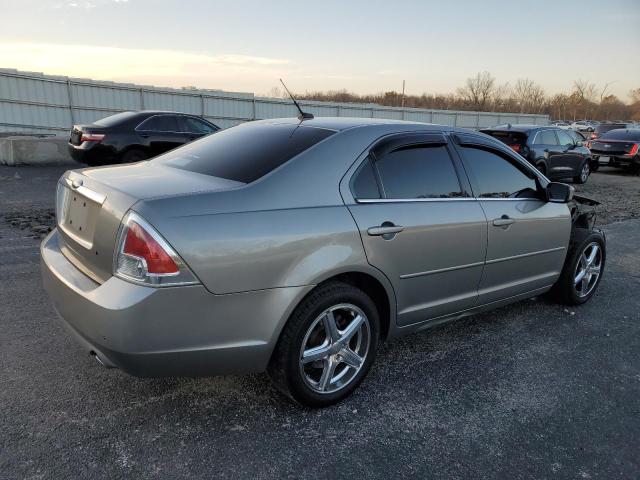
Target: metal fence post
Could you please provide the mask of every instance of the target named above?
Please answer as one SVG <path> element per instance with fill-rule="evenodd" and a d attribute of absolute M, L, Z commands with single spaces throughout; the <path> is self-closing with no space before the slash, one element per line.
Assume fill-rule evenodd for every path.
<path fill-rule="evenodd" d="M 256 102 L 255 95 L 252 99 L 252 119 L 255 120 L 257 119 L 256 112 Z"/>
<path fill-rule="evenodd" d="M 69 78 L 68 77 L 66 82 L 67 88 L 68 99 L 70 118 L 71 122 L 71 126 L 72 128 L 75 123 L 75 118 L 73 108 L 72 91 L 71 86 L 71 82 Z"/>
<path fill-rule="evenodd" d="M 204 95 L 202 94 L 200 94 L 201 112 L 201 117 L 204 118 L 205 116 L 205 104 Z"/>
<path fill-rule="evenodd" d="M 145 106 L 144 101 L 144 92 L 143 88 L 141 88 L 139 89 L 140 105 L 140 110 L 144 110 Z"/>

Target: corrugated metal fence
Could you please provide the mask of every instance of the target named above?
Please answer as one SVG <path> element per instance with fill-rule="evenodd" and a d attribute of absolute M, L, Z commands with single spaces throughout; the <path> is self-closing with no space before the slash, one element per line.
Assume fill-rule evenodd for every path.
<path fill-rule="evenodd" d="M 46 75 L 40 73 L 24 72 L 11 69 L 0 69 L 0 132 L 51 133 L 65 135 L 73 124 L 89 123 L 109 115 L 127 110 L 147 109 L 176 111 L 200 115 L 224 128 L 249 120 L 296 116 L 298 112 L 288 99 L 256 97 L 251 93 L 242 93 L 213 90 L 185 90 Z M 317 116 L 384 118 L 450 125 L 476 129 L 506 123 L 548 124 L 549 116 L 540 115 L 435 110 L 387 107 L 373 104 L 339 103 L 307 101 L 300 101 L 305 110 Z"/>

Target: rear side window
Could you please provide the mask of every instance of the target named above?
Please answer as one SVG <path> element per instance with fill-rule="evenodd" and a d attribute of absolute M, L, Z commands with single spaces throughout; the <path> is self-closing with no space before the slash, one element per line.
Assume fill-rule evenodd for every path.
<path fill-rule="evenodd" d="M 249 123 L 224 130 L 171 151 L 152 160 L 154 162 L 202 174 L 248 183 L 255 181 L 322 140 L 334 134 L 333 130 L 285 124 L 262 124 Z"/>
<path fill-rule="evenodd" d="M 149 118 L 143 122 L 136 128 L 137 130 L 157 132 L 178 132 L 180 131 L 177 120 L 177 117 L 172 115 L 157 115 Z"/>
<path fill-rule="evenodd" d="M 101 119 L 94 122 L 97 126 L 98 125 L 105 127 L 110 127 L 118 125 L 132 120 L 139 115 L 137 112 L 121 112 Z"/>
<path fill-rule="evenodd" d="M 461 188 L 452 161 L 445 146 L 422 146 L 400 149 L 392 152 L 377 160 L 375 165 L 379 172 L 385 197 L 391 199 L 445 198 L 462 196 Z"/>
<path fill-rule="evenodd" d="M 491 151 L 470 147 L 462 147 L 461 151 L 466 164 L 470 169 L 479 190 L 476 195 L 481 198 L 537 198 L 537 187 L 535 179 L 530 176 L 509 160 Z"/>
<path fill-rule="evenodd" d="M 550 145 L 558 145 L 558 142 L 556 138 L 555 134 L 553 130 L 544 130 L 539 132 L 536 137 L 535 144 Z"/>
<path fill-rule="evenodd" d="M 360 166 L 355 174 L 351 183 L 351 187 L 355 199 L 380 199 L 380 193 L 374 171 L 370 160 L 368 157 L 367 160 Z"/>

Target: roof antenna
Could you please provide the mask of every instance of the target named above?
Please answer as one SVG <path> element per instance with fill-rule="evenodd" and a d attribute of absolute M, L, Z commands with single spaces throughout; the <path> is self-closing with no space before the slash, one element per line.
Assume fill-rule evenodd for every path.
<path fill-rule="evenodd" d="M 280 79 L 280 81 L 288 94 L 291 98 L 299 112 L 298 119 L 301 121 L 314 118 L 314 115 L 310 113 L 303 112 L 300 106 L 294 97 L 288 89 L 282 79 Z"/>

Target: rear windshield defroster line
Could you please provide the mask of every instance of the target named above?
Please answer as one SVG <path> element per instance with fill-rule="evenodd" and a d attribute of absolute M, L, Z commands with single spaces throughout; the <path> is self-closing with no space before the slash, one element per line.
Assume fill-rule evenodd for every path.
<path fill-rule="evenodd" d="M 151 161 L 161 164 L 198 173 L 232 180 L 244 183 L 250 183 L 260 178 L 322 140 L 334 134 L 333 130 L 286 124 L 246 124 L 218 132 L 202 139 L 162 155 Z"/>

